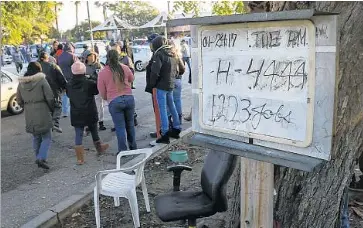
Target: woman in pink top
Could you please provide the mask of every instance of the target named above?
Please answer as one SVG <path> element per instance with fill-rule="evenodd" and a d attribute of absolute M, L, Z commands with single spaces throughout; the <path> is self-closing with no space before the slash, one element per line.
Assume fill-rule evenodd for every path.
<path fill-rule="evenodd" d="M 134 80 L 134 76 L 128 66 L 119 63 L 119 53 L 115 50 L 110 50 L 107 54 L 107 65 L 99 72 L 97 84 L 100 96 L 109 103 L 109 111 L 112 117 L 116 130 L 116 134 L 118 141 L 118 152 L 127 150 L 126 139 L 126 133 L 127 135 L 127 140 L 130 151 L 131 150 L 137 149 L 135 134 L 134 120 L 135 102 L 134 98 L 132 94 L 131 84 Z"/>

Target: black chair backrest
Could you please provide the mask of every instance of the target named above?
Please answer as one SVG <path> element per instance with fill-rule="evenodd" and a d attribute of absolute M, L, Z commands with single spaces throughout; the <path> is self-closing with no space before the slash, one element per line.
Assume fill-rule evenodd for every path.
<path fill-rule="evenodd" d="M 213 151 L 212 149 L 208 154 L 205 160 L 201 176 L 201 186 L 203 191 L 206 195 L 212 199 L 214 206 L 216 212 L 222 212 L 228 210 L 227 193 L 227 183 L 232 174 L 236 164 L 236 156 L 228 153 Z"/>

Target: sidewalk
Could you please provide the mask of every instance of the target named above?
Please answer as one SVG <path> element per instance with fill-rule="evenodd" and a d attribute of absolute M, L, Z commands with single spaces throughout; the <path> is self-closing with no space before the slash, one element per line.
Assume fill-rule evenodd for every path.
<path fill-rule="evenodd" d="M 20 184 L 14 183 L 7 183 L 9 190 L 1 193 L 1 228 L 12 228 L 19 227 L 44 212 L 71 196 L 83 191 L 93 183 L 95 174 L 100 170 L 115 168 L 116 162 L 116 157 L 110 153 L 117 153 L 117 142 L 115 134 L 110 132 L 110 129 L 113 125 L 107 106 L 105 109 L 105 124 L 108 129 L 100 132 L 100 138 L 111 145 L 108 152 L 105 156 L 98 158 L 91 140 L 91 136 L 85 137 L 83 145 L 91 150 L 86 151 L 85 159 L 86 163 L 82 166 L 75 165 L 76 161 L 75 153 L 73 148 L 74 140 L 74 130 L 70 123 L 69 118 L 62 118 L 60 124 L 63 130 L 62 134 L 53 133 L 51 150 L 49 155 L 50 171 L 46 174 L 42 170 L 35 167 L 34 160 L 28 162 L 23 160 L 25 156 L 32 157 L 32 153 L 30 136 L 24 132 L 24 118 L 10 117 L 6 119 L 2 119 L 2 125 L 10 129 L 5 142 L 2 136 L 2 150 L 7 150 L 6 154 L 2 152 L 2 159 L 7 158 L 10 163 L 6 164 L 6 170 L 1 170 L 18 179 L 21 180 Z M 137 90 L 133 91 L 135 95 L 139 126 L 136 127 L 136 137 L 138 148 L 142 148 L 149 147 L 150 141 L 154 140 L 149 137 L 149 132 L 155 131 L 155 123 L 150 94 L 145 93 L 143 88 L 145 88 L 144 72 L 135 74 Z M 191 96 L 191 86 L 187 84 L 187 80 L 183 80 L 184 87 L 182 96 L 184 113 L 188 113 L 190 109 L 192 101 Z M 191 122 L 183 122 L 183 129 L 191 128 Z M 32 170 L 16 170 L 20 166 L 24 168 L 31 166 Z M 22 165 L 13 165 L 12 162 L 23 163 Z M 2 184 L 10 181 L 2 180 Z M 18 119 L 17 124 L 12 120 Z M 28 175 L 23 175 L 24 171 Z M 34 180 L 30 179 L 31 176 Z"/>
<path fill-rule="evenodd" d="M 82 166 L 75 165 L 75 156 L 73 150 L 61 151 L 67 154 L 66 159 L 62 162 L 62 168 L 44 175 L 29 184 L 24 184 L 11 191 L 5 193 L 1 195 L 2 207 L 2 227 L 6 228 L 13 227 L 19 227 L 40 214 L 69 197 L 82 191 L 94 182 L 94 176 L 98 170 L 111 169 L 115 168 L 116 162 L 116 158 L 113 154 L 109 153 L 99 158 L 96 157 L 94 148 L 90 143 L 91 140 L 87 140 L 86 147 L 92 149 L 86 153 L 86 163 Z M 144 129 L 141 135 L 145 136 L 137 140 L 139 148 L 147 147 L 151 139 L 145 135 L 147 135 L 152 128 L 150 127 L 143 127 Z M 107 141 L 110 145 L 109 152 L 117 151 L 117 140 L 115 136 L 112 136 L 111 140 Z M 184 129 L 190 127 L 191 123 L 185 123 Z"/>

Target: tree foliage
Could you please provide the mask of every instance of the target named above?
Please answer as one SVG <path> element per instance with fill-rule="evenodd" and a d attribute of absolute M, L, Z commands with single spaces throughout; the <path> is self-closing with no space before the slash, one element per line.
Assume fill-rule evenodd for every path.
<path fill-rule="evenodd" d="M 7 44 L 18 45 L 24 42 L 31 42 L 40 38 L 41 36 L 48 35 L 50 30 L 53 26 L 52 25 L 55 20 L 55 14 L 54 10 L 55 2 L 41 1 L 30 2 L 30 1 L 17 2 L 13 1 L 14 2 L 1 2 L 1 12 L 2 16 L 1 21 L 1 27 L 3 31 L 2 43 Z"/>
<path fill-rule="evenodd" d="M 199 1 L 176 1 L 174 2 L 173 3 L 173 8 L 172 12 L 174 13 L 177 11 L 181 11 L 184 13 L 193 13 L 195 17 L 200 15 L 200 6 L 201 2 Z"/>
<path fill-rule="evenodd" d="M 116 16 L 128 23 L 135 26 L 139 26 L 144 24 L 148 22 L 154 18 L 159 14 L 159 11 L 153 6 L 147 2 L 135 1 L 120 1 L 120 2 L 112 4 L 108 6 L 110 10 L 114 12 Z"/>
<path fill-rule="evenodd" d="M 90 34 L 88 21 L 84 21 L 80 23 L 79 28 L 80 36 L 84 36 L 84 40 L 90 40 Z M 65 39 L 69 41 L 79 41 L 78 38 L 78 30 L 76 26 L 75 27 L 71 29 L 66 31 L 64 34 Z M 106 35 L 105 36 L 105 32 L 94 32 L 93 35 L 93 39 L 104 39 Z M 96 21 L 91 21 L 91 24 L 92 28 L 93 28 L 101 24 L 100 22 Z"/>
<path fill-rule="evenodd" d="M 224 15 L 239 14 L 246 13 L 245 10 L 243 1 L 217 1 L 219 2 L 214 2 L 212 8 L 212 14 L 215 15 Z"/>

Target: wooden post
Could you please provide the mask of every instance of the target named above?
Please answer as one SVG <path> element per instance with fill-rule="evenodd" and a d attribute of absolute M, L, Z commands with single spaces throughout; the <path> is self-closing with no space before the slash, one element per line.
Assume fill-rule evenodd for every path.
<path fill-rule="evenodd" d="M 273 228 L 273 203 L 274 181 L 274 165 L 270 163 L 262 162 L 241 157 L 241 224 L 241 228 Z"/>

